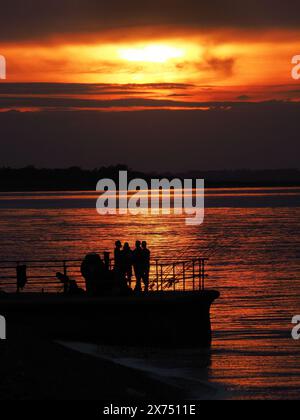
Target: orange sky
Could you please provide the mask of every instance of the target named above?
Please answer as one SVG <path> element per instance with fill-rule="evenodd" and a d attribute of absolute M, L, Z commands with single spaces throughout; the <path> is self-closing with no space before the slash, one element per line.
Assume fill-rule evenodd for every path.
<path fill-rule="evenodd" d="M 1 5 L 0 54 L 5 56 L 7 64 L 7 81 L 0 80 L 0 108 L 2 153 L 0 158 L 4 165 L 20 165 L 33 163 L 42 166 L 86 165 L 92 167 L 99 165 L 99 160 L 108 164 L 123 162 L 124 155 L 129 166 L 140 167 L 173 168 L 267 168 L 298 167 L 299 145 L 298 132 L 300 105 L 300 81 L 292 79 L 292 58 L 300 54 L 300 1 L 283 4 L 282 0 L 215 0 L 211 1 L 179 0 L 152 0 L 148 2 L 137 0 L 47 0 L 11 0 Z M 41 138 L 47 148 L 41 147 Z M 175 146 L 177 152 L 169 153 Z M 151 112 L 127 112 L 146 110 Z"/>
<path fill-rule="evenodd" d="M 251 30 L 208 30 L 202 33 L 186 29 L 156 28 L 155 35 L 150 30 L 136 28 L 125 33 L 121 31 L 81 36 L 68 36 L 63 39 L 54 37 L 37 42 L 0 43 L 0 53 L 7 58 L 7 82 L 95 83 L 120 84 L 177 83 L 192 84 L 194 88 L 188 92 L 193 100 L 232 100 L 241 96 L 249 97 L 253 100 L 286 99 L 300 100 L 300 96 L 295 89 L 299 82 L 294 81 L 291 76 L 291 60 L 293 56 L 300 53 L 300 31 L 284 30 L 255 31 Z M 181 97 L 185 100 L 189 100 L 182 92 Z M 279 89 L 285 93 L 278 94 Z"/>
<path fill-rule="evenodd" d="M 110 37 L 91 35 L 85 39 L 45 40 L 39 43 L 19 43 L 0 44 L 0 52 L 7 58 L 9 81 L 60 82 L 103 83 L 136 83 L 191 82 L 201 84 L 234 85 L 254 85 L 291 83 L 291 58 L 300 52 L 300 32 L 276 31 L 256 33 L 232 31 L 198 34 L 188 32 L 168 35 L 161 30 L 161 36 L 152 37 L 135 31 L 131 37 L 114 39 L 112 35 Z"/>

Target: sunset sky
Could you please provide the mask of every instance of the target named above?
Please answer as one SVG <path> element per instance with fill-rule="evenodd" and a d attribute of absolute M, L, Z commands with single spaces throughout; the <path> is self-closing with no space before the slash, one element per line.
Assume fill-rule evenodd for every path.
<path fill-rule="evenodd" d="M 120 112 L 148 110 L 169 110 L 202 112 L 221 110 L 225 113 L 233 109 L 263 102 L 275 105 L 274 101 L 297 108 L 300 97 L 300 83 L 291 78 L 292 57 L 300 53 L 300 3 L 292 0 L 282 5 L 282 1 L 238 1 L 230 0 L 190 1 L 167 0 L 148 2 L 112 0 L 108 2 L 92 0 L 30 1 L 13 0 L 1 5 L 0 52 L 7 60 L 7 81 L 0 81 L 0 111 L 6 113 L 12 110 L 30 113 L 40 111 L 54 112 L 71 111 L 116 111 Z"/>

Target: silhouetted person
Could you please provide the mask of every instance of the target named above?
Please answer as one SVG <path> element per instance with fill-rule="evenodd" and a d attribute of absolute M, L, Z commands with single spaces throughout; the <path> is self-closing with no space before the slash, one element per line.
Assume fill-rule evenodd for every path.
<path fill-rule="evenodd" d="M 113 271 L 114 279 L 114 285 L 117 290 L 123 290 L 127 287 L 127 283 L 125 279 L 123 257 L 122 244 L 119 240 L 115 242 L 114 259 L 114 273 Z"/>
<path fill-rule="evenodd" d="M 27 266 L 25 265 L 18 265 L 16 271 L 17 269 L 17 292 L 18 292 L 23 289 L 26 285 L 27 281 Z"/>
<path fill-rule="evenodd" d="M 150 251 L 147 247 L 147 243 L 148 242 L 144 241 L 142 243 L 142 252 L 143 272 L 142 277 L 145 287 L 145 291 L 148 291 L 149 286 L 149 282 L 150 264 L 150 259 L 151 255 Z"/>
<path fill-rule="evenodd" d="M 135 291 L 139 292 L 142 290 L 141 287 L 141 282 L 143 274 L 143 257 L 142 253 L 141 242 L 140 241 L 136 241 L 136 247 L 134 251 L 133 252 L 133 263 L 136 280 L 136 282 Z"/>
<path fill-rule="evenodd" d="M 83 294 L 84 292 L 85 291 L 78 286 L 76 281 L 71 279 L 66 275 L 59 272 L 56 274 L 57 279 L 63 284 L 64 288 L 64 293 L 72 296 L 79 295 Z"/>
<path fill-rule="evenodd" d="M 81 273 L 85 279 L 86 285 L 86 290 L 89 295 L 94 296 L 101 295 L 109 289 L 109 285 L 107 281 L 107 275 L 104 263 L 99 255 L 94 253 L 89 253 L 84 259 L 81 265 Z"/>
<path fill-rule="evenodd" d="M 124 245 L 122 253 L 122 263 L 123 267 L 122 270 L 128 285 L 131 287 L 132 271 L 133 257 L 133 253 L 127 241 Z"/>
<path fill-rule="evenodd" d="M 121 272 L 122 268 L 122 244 L 120 241 L 116 241 L 115 243 L 114 258 L 114 265 L 115 271 L 120 272 Z"/>

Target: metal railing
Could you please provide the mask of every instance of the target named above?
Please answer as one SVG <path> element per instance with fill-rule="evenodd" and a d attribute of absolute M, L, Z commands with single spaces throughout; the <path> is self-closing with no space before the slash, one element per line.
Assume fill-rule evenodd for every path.
<path fill-rule="evenodd" d="M 63 284 L 56 277 L 56 273 L 60 272 L 71 279 L 75 279 L 79 287 L 85 288 L 85 281 L 81 274 L 81 259 L 55 260 L 0 261 L 0 288 L 5 291 L 12 292 L 17 290 L 17 266 L 26 265 L 27 269 L 27 283 L 24 292 L 63 292 Z M 196 257 L 184 260 L 161 258 L 157 258 L 151 259 L 149 278 L 149 289 L 151 292 L 160 291 L 192 290 L 197 291 L 205 289 L 205 281 L 207 277 L 206 271 L 206 266 L 207 258 Z M 109 258 L 109 267 L 111 271 L 114 266 L 114 260 Z M 135 282 L 134 271 L 133 269 L 132 285 L 134 288 Z"/>

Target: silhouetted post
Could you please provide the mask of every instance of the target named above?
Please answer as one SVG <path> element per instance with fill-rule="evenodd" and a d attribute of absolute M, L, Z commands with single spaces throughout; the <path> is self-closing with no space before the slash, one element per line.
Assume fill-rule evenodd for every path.
<path fill-rule="evenodd" d="M 159 269 L 158 260 L 156 260 L 156 277 L 157 291 L 159 290 Z"/>
<path fill-rule="evenodd" d="M 176 265 L 177 264 L 173 263 L 173 288 L 175 292 L 176 286 Z"/>
<path fill-rule="evenodd" d="M 199 288 L 200 290 L 204 290 L 205 288 L 205 259 L 201 258 L 203 259 L 199 259 Z"/>
<path fill-rule="evenodd" d="M 195 260 L 193 260 L 193 291 L 195 291 Z"/>
<path fill-rule="evenodd" d="M 161 263 L 160 268 L 161 285 L 161 290 L 163 290 L 163 266 Z"/>
<path fill-rule="evenodd" d="M 202 289 L 205 290 L 205 261 L 206 260 L 202 259 Z"/>
<path fill-rule="evenodd" d="M 202 282 L 202 260 L 200 259 L 198 260 L 199 270 L 199 290 L 202 290 L 203 283 Z"/>
<path fill-rule="evenodd" d="M 185 285 L 186 279 L 185 266 L 185 262 L 183 262 L 183 288 L 184 292 L 186 288 L 185 286 L 187 285 Z"/>

